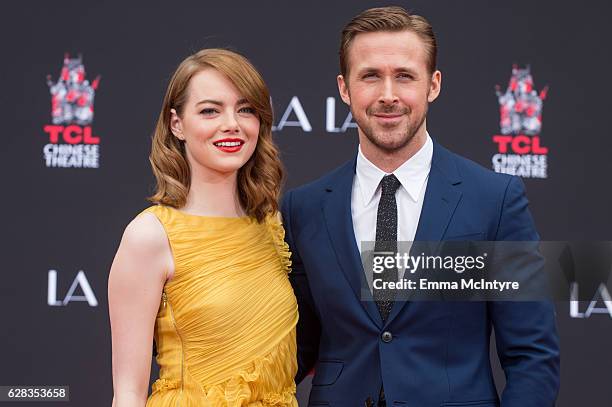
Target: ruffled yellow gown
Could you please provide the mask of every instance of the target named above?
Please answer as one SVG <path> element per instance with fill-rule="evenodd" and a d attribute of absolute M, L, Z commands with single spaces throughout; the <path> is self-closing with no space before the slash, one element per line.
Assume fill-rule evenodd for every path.
<path fill-rule="evenodd" d="M 261 225 L 250 217 L 233 218 L 190 215 L 166 206 L 154 206 L 143 211 L 155 214 L 165 229 L 173 255 L 175 266 L 174 277 L 165 284 L 155 325 L 155 338 L 160 377 L 152 386 L 152 393 L 147 402 L 147 407 L 174 406 L 223 407 L 289 406 L 296 407 L 294 376 L 297 370 L 295 329 L 298 316 L 297 305 L 288 277 L 290 265 L 290 253 L 283 239 L 284 231 L 277 217 L 270 216 Z"/>

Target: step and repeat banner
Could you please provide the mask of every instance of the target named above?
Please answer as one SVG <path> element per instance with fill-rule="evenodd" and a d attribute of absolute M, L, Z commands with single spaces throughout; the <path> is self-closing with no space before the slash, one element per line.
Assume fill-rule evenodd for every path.
<path fill-rule="evenodd" d="M 0 103 L 5 128 L 0 149 L 2 176 L 3 269 L 0 296 L 2 313 L 0 385 L 69 385 L 70 406 L 109 406 L 112 399 L 111 352 L 107 297 L 108 272 L 125 225 L 146 206 L 154 184 L 148 161 L 151 136 L 169 77 L 183 57 L 203 47 L 228 47 L 246 55 L 262 73 L 270 88 L 275 112 L 274 135 L 287 171 L 286 189 L 315 179 L 355 156 L 358 136 L 351 115 L 337 93 L 339 31 L 350 18 L 367 8 L 386 4 L 373 1 L 237 2 L 14 2 L 4 4 L 0 27 L 3 60 Z M 612 10 L 610 3 L 590 1 L 562 6 L 554 0 L 508 2 L 432 0 L 398 3 L 430 20 L 438 36 L 442 94 L 430 107 L 427 129 L 434 140 L 494 171 L 520 175 L 526 183 L 530 207 L 543 240 L 612 240 L 610 209 L 612 205 L 610 107 L 612 58 L 609 47 L 612 31 L 607 20 Z M 603 287 L 589 301 L 557 303 L 557 312 L 562 350 L 562 378 L 558 406 L 609 406 L 612 402 L 612 301 Z M 299 387 L 301 404 L 306 401 L 307 382 Z M 500 387 L 504 375 L 494 366 Z"/>

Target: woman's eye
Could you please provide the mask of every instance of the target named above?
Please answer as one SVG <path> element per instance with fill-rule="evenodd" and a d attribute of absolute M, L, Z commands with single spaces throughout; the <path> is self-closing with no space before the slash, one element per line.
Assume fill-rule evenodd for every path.
<path fill-rule="evenodd" d="M 243 107 L 238 111 L 241 113 L 255 114 L 255 109 L 251 107 Z"/>
<path fill-rule="evenodd" d="M 216 109 L 212 108 L 203 108 L 200 113 L 205 115 L 209 115 L 213 114 L 218 113 Z"/>

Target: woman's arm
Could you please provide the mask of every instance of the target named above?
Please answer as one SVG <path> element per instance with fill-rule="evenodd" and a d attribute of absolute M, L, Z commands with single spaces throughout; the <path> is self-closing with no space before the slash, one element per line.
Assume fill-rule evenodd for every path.
<path fill-rule="evenodd" d="M 167 237 L 162 225 L 153 214 L 145 213 L 134 219 L 126 228 L 111 268 L 108 287 L 109 310 L 112 336 L 112 357 L 114 396 L 113 407 L 143 407 L 146 403 L 150 373 L 154 325 L 159 306 L 164 283 L 173 274 L 173 260 Z"/>

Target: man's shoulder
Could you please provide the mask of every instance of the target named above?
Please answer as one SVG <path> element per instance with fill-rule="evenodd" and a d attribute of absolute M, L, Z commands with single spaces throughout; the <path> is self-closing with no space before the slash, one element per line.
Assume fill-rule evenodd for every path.
<path fill-rule="evenodd" d="M 480 193 L 495 192 L 503 191 L 514 177 L 507 174 L 497 173 L 472 160 L 454 152 L 449 150 L 441 145 L 437 144 L 438 161 L 434 156 L 434 165 L 445 166 L 453 166 L 456 170 L 457 175 L 461 180 L 463 185 L 468 188 L 477 188 Z"/>
<path fill-rule="evenodd" d="M 291 189 L 287 191 L 286 195 L 292 195 L 294 200 L 304 201 L 305 200 L 309 201 L 318 200 L 331 188 L 343 181 L 352 181 L 352 176 L 354 175 L 355 159 L 353 158 L 340 166 L 316 179 L 308 183 Z"/>

